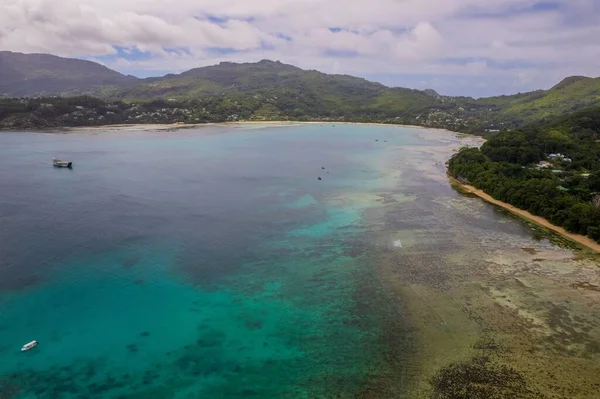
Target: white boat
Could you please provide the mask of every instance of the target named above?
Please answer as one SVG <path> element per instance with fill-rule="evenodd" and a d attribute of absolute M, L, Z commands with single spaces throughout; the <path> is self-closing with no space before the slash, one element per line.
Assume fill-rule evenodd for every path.
<path fill-rule="evenodd" d="M 34 340 L 22 346 L 21 351 L 27 351 L 37 346 L 38 344 L 38 342 Z"/>
<path fill-rule="evenodd" d="M 71 168 L 72 166 L 72 162 L 66 161 L 61 160 L 56 158 L 53 158 L 53 166 L 57 167 L 66 168 Z"/>

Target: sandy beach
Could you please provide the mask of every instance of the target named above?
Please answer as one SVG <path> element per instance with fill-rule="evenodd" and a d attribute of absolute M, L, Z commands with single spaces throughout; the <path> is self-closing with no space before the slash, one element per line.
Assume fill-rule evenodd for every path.
<path fill-rule="evenodd" d="M 429 130 L 440 131 L 455 134 L 462 134 L 445 129 L 425 127 L 426 126 L 376 123 L 348 122 L 322 121 L 238 121 L 234 122 L 211 123 L 189 124 L 123 124 L 94 126 L 68 127 L 60 129 L 61 131 L 72 132 L 103 131 L 126 131 L 149 130 L 170 130 L 185 129 L 220 126 L 253 125 L 276 126 L 315 125 L 354 125 L 394 127 Z"/>
<path fill-rule="evenodd" d="M 147 130 L 169 130 L 187 128 L 196 128 L 206 126 L 211 126 L 208 124 L 118 124 L 114 125 L 89 126 L 75 127 L 66 127 L 59 130 L 69 132 L 98 131 L 124 131 Z"/>
<path fill-rule="evenodd" d="M 585 236 L 568 232 L 564 228 L 554 225 L 547 220 L 541 217 L 532 214 L 527 211 L 520 209 L 509 204 L 495 199 L 488 194 L 481 190 L 469 185 L 461 184 L 457 181 L 455 181 L 464 191 L 473 194 L 490 203 L 503 208 L 517 215 L 555 232 L 562 236 L 597 252 L 600 252 L 600 244 Z"/>

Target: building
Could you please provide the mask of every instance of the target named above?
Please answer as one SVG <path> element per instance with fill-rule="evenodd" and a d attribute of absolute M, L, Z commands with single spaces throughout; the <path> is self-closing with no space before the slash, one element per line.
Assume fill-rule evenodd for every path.
<path fill-rule="evenodd" d="M 552 166 L 552 164 L 546 161 L 542 161 L 535 165 L 539 168 L 547 168 L 551 166 Z"/>

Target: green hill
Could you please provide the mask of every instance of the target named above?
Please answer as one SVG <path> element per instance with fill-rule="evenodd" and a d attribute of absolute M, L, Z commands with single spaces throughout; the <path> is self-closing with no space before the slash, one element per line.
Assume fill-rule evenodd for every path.
<path fill-rule="evenodd" d="M 193 69 L 178 75 L 167 75 L 163 77 L 146 79 L 133 87 L 122 90 L 117 90 L 113 93 L 113 97 L 128 100 L 142 100 L 162 98 L 190 99 L 210 95 L 228 95 L 237 96 L 275 93 L 318 94 L 326 100 L 329 95 L 342 96 L 346 100 L 355 101 L 363 96 L 368 98 L 386 88 L 380 84 L 345 75 L 330 75 L 314 71 L 306 71 L 293 66 L 267 60 L 263 60 L 256 63 L 247 63 L 239 64 L 227 62 L 223 62 L 217 65 Z"/>
<path fill-rule="evenodd" d="M 123 75 L 97 63 L 83 60 L 63 58 L 46 54 L 28 54 L 0 51 L 0 97 L 17 97 L 67 95 L 90 93 L 96 93 L 101 87 L 124 86 L 136 82 L 138 78 Z"/>
<path fill-rule="evenodd" d="M 426 92 L 400 88 L 389 88 L 381 84 L 346 75 L 331 75 L 312 70 L 303 70 L 294 66 L 267 60 L 240 64 L 223 62 L 218 65 L 194 69 L 180 74 L 142 80 L 138 84 L 125 88 L 117 88 L 103 93 L 108 99 L 129 102 L 139 102 L 161 99 L 184 102 L 195 101 L 209 103 L 209 108 L 226 109 L 233 115 L 242 115 L 249 119 L 295 118 L 374 121 L 397 120 L 404 122 L 414 122 L 416 116 L 443 104 L 437 99 Z"/>
<path fill-rule="evenodd" d="M 521 125 L 536 121 L 549 120 L 561 115 L 573 112 L 596 105 L 600 105 L 600 78 L 590 78 L 578 76 L 566 78 L 555 86 L 548 90 L 541 90 L 523 94 L 508 96 L 493 97 L 479 100 L 481 104 L 488 104 L 498 107 L 499 115 L 502 119 L 513 120 L 517 125 Z"/>
<path fill-rule="evenodd" d="M 382 92 L 390 89 L 381 84 L 346 75 L 331 75 L 312 70 L 307 71 L 293 66 L 267 60 L 254 63 L 246 63 L 240 64 L 223 62 L 218 65 L 194 69 L 178 75 L 168 75 L 164 77 L 147 79 L 132 87 L 110 93 L 110 98 L 128 101 L 139 101 L 163 98 L 167 99 L 188 100 L 210 96 L 250 102 L 268 102 L 293 106 L 298 109 L 325 108 L 339 112 L 361 110 L 370 110 Z M 408 90 L 406 94 L 410 97 L 412 91 Z"/>

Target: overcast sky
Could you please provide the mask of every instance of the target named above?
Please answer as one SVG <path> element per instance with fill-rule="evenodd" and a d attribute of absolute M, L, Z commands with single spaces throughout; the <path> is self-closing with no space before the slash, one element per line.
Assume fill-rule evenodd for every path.
<path fill-rule="evenodd" d="M 135 0 L 0 0 L 0 50 L 48 53 L 97 61 L 121 72 L 146 77 L 181 71 L 222 61 L 256 61 L 265 58 L 331 73 L 343 73 L 361 76 L 390 85 L 422 89 L 431 87 L 443 94 L 463 94 L 476 96 L 511 93 L 549 87 L 569 75 L 600 76 L 600 0 L 567 0 L 545 1 L 513 0 Z"/>

